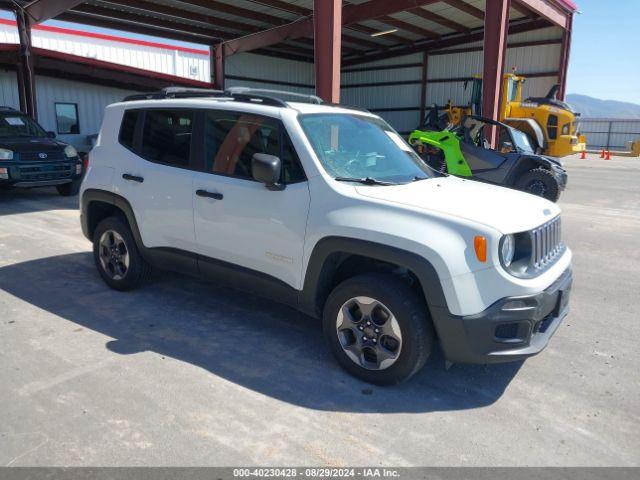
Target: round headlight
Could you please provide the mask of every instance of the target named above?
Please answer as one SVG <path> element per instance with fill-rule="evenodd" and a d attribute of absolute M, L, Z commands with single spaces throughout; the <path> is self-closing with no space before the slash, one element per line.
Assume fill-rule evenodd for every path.
<path fill-rule="evenodd" d="M 71 145 L 69 145 L 65 147 L 64 152 L 65 156 L 69 158 L 72 158 L 77 156 L 77 150 Z"/>
<path fill-rule="evenodd" d="M 506 235 L 502 240 L 500 252 L 502 262 L 506 267 L 510 266 L 514 256 L 515 252 L 515 241 L 513 235 Z"/>

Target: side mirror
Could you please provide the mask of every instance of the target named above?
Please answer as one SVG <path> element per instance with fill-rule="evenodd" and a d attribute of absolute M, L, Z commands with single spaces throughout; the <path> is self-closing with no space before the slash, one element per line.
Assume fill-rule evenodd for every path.
<path fill-rule="evenodd" d="M 52 131 L 48 131 L 47 133 L 47 137 L 50 138 L 56 138 L 56 133 Z"/>
<path fill-rule="evenodd" d="M 266 187 L 271 190 L 281 190 L 285 187 L 280 183 L 281 173 L 281 161 L 277 156 L 261 153 L 255 153 L 252 158 L 252 177 L 257 181 L 265 184 Z"/>

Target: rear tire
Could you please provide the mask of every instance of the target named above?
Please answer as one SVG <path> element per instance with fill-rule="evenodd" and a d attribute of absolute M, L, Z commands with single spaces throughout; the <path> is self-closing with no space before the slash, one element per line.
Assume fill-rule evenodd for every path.
<path fill-rule="evenodd" d="M 435 335 L 424 300 L 404 282 L 389 275 L 379 274 L 364 274 L 346 280 L 337 286 L 331 293 L 325 304 L 323 315 L 323 332 L 329 348 L 340 365 L 352 375 L 367 382 L 379 385 L 391 385 L 405 381 L 421 369 L 431 354 Z"/>
<path fill-rule="evenodd" d="M 151 266 L 141 257 L 130 229 L 125 220 L 120 217 L 108 217 L 100 222 L 96 228 L 93 237 L 93 255 L 96 266 L 102 278 L 111 288 L 122 291 L 132 290 L 139 287 L 147 281 L 151 274 Z"/>
<path fill-rule="evenodd" d="M 58 193 L 62 196 L 74 196 L 78 194 L 81 184 L 81 180 L 73 180 L 72 182 L 56 186 Z"/>
<path fill-rule="evenodd" d="M 543 168 L 535 168 L 524 173 L 517 179 L 514 185 L 516 189 L 542 197 L 553 202 L 557 201 L 560 195 L 560 188 L 556 179 L 551 171 Z"/>

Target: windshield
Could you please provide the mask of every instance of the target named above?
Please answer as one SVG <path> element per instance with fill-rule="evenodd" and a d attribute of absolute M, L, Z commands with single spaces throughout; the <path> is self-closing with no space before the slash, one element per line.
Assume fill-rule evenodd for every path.
<path fill-rule="evenodd" d="M 515 102 L 517 99 L 518 89 L 518 85 L 517 81 L 513 78 L 509 78 L 507 84 L 507 101 L 510 102 Z"/>
<path fill-rule="evenodd" d="M 27 116 L 17 112 L 13 113 L 0 115 L 0 138 L 21 137 L 46 137 L 47 135 L 45 131 L 34 120 Z"/>
<path fill-rule="evenodd" d="M 368 179 L 382 182 L 401 183 L 413 181 L 417 178 L 433 177 L 434 175 L 413 150 L 389 125 L 379 118 L 350 114 L 310 114 L 298 116 L 300 123 L 315 152 L 326 171 L 334 178 L 343 179 Z"/>
<path fill-rule="evenodd" d="M 526 134 L 519 130 L 511 129 L 511 131 L 515 145 L 521 153 L 534 153 L 534 150 L 532 146 L 529 138 Z"/>

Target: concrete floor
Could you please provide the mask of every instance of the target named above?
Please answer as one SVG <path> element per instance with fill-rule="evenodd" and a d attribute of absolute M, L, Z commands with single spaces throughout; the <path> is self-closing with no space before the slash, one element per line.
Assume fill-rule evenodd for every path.
<path fill-rule="evenodd" d="M 453 366 L 448 372 L 440 355 L 406 385 L 385 389 L 360 383 L 342 372 L 323 347 L 319 324 L 285 307 L 174 275 L 162 275 L 142 290 L 125 294 L 109 290 L 98 277 L 90 255 L 90 244 L 81 236 L 75 199 L 60 198 L 52 191 L 0 192 L 0 461 L 0 465 L 122 466 L 127 465 L 447 465 L 580 465 L 640 465 L 640 304 L 640 159 L 584 160 L 567 160 L 571 184 L 562 197 L 565 238 L 575 253 L 575 280 L 570 315 L 542 354 L 523 363 L 492 366 Z"/>

